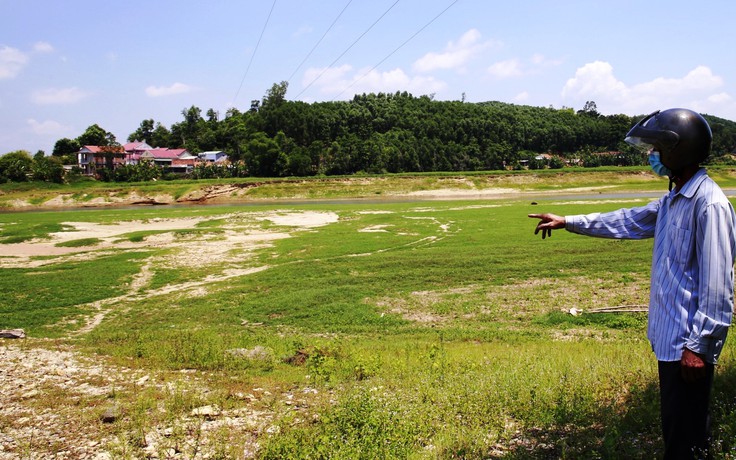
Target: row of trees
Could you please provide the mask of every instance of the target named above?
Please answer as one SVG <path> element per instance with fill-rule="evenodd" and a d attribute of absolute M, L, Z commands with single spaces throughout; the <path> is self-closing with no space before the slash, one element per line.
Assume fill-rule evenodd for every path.
<path fill-rule="evenodd" d="M 138 128 L 128 136 L 128 141 L 144 141 L 153 146 L 186 149 L 193 153 L 211 150 L 225 150 L 234 166 L 230 169 L 214 168 L 198 171 L 195 177 L 208 177 L 214 174 L 269 177 L 323 175 L 346 175 L 358 173 L 495 170 L 524 166 L 535 167 L 561 167 L 565 160 L 573 159 L 586 166 L 644 164 L 644 157 L 623 141 L 626 133 L 641 116 L 614 115 L 602 116 L 592 100 L 580 110 L 523 106 L 498 102 L 470 103 L 459 101 L 435 101 L 432 96 L 415 97 L 405 92 L 356 95 L 352 100 L 310 103 L 286 100 L 287 82 L 274 84 L 262 100 L 254 100 L 248 110 L 229 109 L 223 117 L 211 108 L 204 115 L 200 108 L 193 106 L 182 111 L 183 120 L 168 128 L 152 119 L 143 120 Z M 61 139 L 55 145 L 53 155 L 64 158 L 75 154 L 82 145 L 116 145 L 115 136 L 94 124 L 76 139 Z M 736 123 L 706 115 L 714 133 L 713 156 L 733 153 L 736 148 Z M 534 159 L 539 153 L 551 153 L 556 158 L 551 164 Z M 600 152 L 619 152 L 614 155 L 600 155 Z"/>
<path fill-rule="evenodd" d="M 10 152 L 0 156 L 0 183 L 11 182 L 21 182 L 32 180 L 59 183 L 63 183 L 65 174 L 62 162 L 59 158 L 46 156 L 43 151 L 39 151 L 32 157 L 27 151 L 18 151 Z"/>
<path fill-rule="evenodd" d="M 144 140 L 152 145 L 164 145 L 174 148 L 186 148 L 191 151 L 225 150 L 232 161 L 243 161 L 252 176 L 295 176 L 393 172 L 497 170 L 512 167 L 531 160 L 540 153 L 551 153 L 564 157 L 585 158 L 586 163 L 619 162 L 630 163 L 641 160 L 622 140 L 633 122 L 633 118 L 622 115 L 603 117 L 598 114 L 593 103 L 579 112 L 568 109 L 557 110 L 492 102 L 476 104 L 433 100 L 431 96 L 414 97 L 407 93 L 357 95 L 350 101 L 310 103 L 286 100 L 286 82 L 273 86 L 262 101 L 253 101 L 249 111 L 229 110 L 222 119 L 212 108 L 203 117 L 201 109 L 193 106 L 181 112 L 184 120 L 167 128 L 151 119 L 143 121 L 138 129 L 129 135 L 128 140 Z M 593 152 L 620 150 L 623 155 L 593 159 Z"/>

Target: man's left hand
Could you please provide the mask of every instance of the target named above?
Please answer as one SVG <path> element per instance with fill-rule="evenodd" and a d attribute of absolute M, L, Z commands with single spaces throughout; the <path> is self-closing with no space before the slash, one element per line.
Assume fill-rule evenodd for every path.
<path fill-rule="evenodd" d="M 681 363 L 681 373 L 684 380 L 689 383 L 694 382 L 706 376 L 706 366 L 704 356 L 685 348 L 682 355 L 680 363 Z"/>

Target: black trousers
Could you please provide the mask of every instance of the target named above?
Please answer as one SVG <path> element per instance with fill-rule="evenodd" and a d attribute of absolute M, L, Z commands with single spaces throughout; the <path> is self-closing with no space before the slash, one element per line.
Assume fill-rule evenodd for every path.
<path fill-rule="evenodd" d="M 685 382 L 681 375 L 680 362 L 665 362 L 658 362 L 661 404 L 661 418 L 665 450 L 664 460 L 695 459 L 706 458 L 710 433 L 709 404 L 714 372 L 714 364 L 706 364 L 706 377 L 691 383 Z"/>

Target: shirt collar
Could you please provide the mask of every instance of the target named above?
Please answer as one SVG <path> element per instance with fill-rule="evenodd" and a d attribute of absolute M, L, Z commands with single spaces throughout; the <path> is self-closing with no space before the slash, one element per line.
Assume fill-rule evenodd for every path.
<path fill-rule="evenodd" d="M 707 175 L 705 168 L 700 168 L 681 188 L 675 195 L 681 195 L 687 198 L 692 198 L 698 189 L 701 184 L 705 179 Z"/>

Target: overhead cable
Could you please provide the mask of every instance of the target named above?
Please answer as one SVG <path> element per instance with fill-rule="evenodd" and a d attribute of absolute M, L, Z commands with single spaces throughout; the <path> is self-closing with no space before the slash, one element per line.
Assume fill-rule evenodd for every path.
<path fill-rule="evenodd" d="M 238 88 L 232 102 L 233 106 L 234 106 L 240 91 L 247 76 L 255 56 L 257 52 L 266 29 L 276 4 L 276 0 L 274 0 L 259 37 L 255 48 L 251 56 L 245 72 Z"/>
<path fill-rule="evenodd" d="M 387 10 L 352 43 L 348 47 L 345 51 L 344 51 L 334 60 L 314 79 L 296 96 L 296 100 L 318 80 L 340 59 L 359 41 L 379 22 L 386 16 L 391 9 L 393 9 L 400 0 L 396 0 Z"/>
<path fill-rule="evenodd" d="M 286 81 L 290 81 L 315 50 L 337 22 L 347 8 L 352 2 L 354 0 L 349 0 L 328 28 L 306 56 L 295 69 Z"/>
<path fill-rule="evenodd" d="M 440 17 L 447 11 L 455 4 L 460 0 L 454 0 L 453 2 L 416 32 L 390 53 L 365 73 L 359 78 L 354 81 L 347 87 L 336 96 L 332 99 L 333 102 L 349 89 L 368 75 L 380 65 L 399 50 L 413 39 L 425 29 Z"/>

